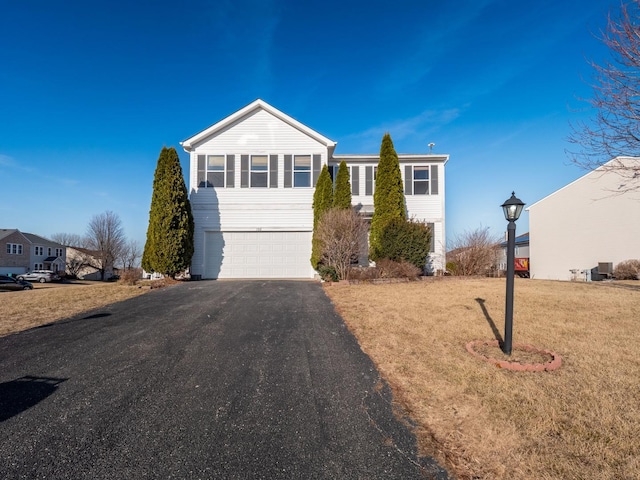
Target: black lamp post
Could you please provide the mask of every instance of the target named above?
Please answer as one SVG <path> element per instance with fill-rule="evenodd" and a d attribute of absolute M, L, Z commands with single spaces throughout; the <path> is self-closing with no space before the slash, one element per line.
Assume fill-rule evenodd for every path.
<path fill-rule="evenodd" d="M 511 196 L 502 206 L 505 217 L 508 222 L 507 232 L 508 236 L 507 240 L 507 262 L 506 285 L 505 327 L 505 332 L 503 348 L 503 352 L 507 355 L 511 355 L 512 347 L 513 313 L 514 282 L 515 244 L 515 235 L 516 227 L 515 223 L 519 217 L 525 204 L 515 196 L 513 191 Z"/>

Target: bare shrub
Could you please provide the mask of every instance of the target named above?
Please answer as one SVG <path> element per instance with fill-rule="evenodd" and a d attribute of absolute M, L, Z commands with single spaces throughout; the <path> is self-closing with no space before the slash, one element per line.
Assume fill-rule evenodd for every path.
<path fill-rule="evenodd" d="M 349 279 L 352 280 L 364 280 L 362 281 L 377 279 L 375 278 L 380 278 L 380 273 L 377 267 L 373 266 L 363 267 L 351 267 L 349 271 Z"/>
<path fill-rule="evenodd" d="M 380 278 L 402 278 L 415 279 L 422 274 L 422 270 L 411 263 L 403 260 L 398 262 L 387 259 L 381 259 L 376 262 L 376 268 L 378 269 Z"/>
<path fill-rule="evenodd" d="M 471 231 L 466 231 L 454 239 L 451 250 L 447 254 L 447 265 L 456 266 L 449 274 L 463 276 L 486 275 L 494 270 L 499 251 L 499 240 L 491 235 L 489 229 L 481 227 Z"/>
<path fill-rule="evenodd" d="M 366 239 L 367 225 L 354 209 L 344 209 L 332 208 L 322 214 L 317 227 L 316 236 L 321 243 L 322 247 L 321 263 L 325 266 L 334 267 L 339 279 L 347 279 L 352 259 L 358 257 L 362 248 L 364 248 L 363 239 Z"/>
<path fill-rule="evenodd" d="M 119 283 L 126 285 L 135 285 L 141 278 L 141 273 L 139 269 L 128 269 L 121 272 L 119 280 Z"/>
<path fill-rule="evenodd" d="M 618 263 L 615 268 L 613 275 L 616 279 L 621 280 L 633 280 L 640 279 L 640 260 L 636 259 L 631 259 Z"/>

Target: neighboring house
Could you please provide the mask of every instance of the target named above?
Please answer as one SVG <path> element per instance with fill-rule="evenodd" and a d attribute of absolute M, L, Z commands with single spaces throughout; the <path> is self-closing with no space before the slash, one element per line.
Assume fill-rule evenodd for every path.
<path fill-rule="evenodd" d="M 78 247 L 66 247 L 66 254 L 67 258 L 66 273 L 77 277 L 78 279 L 99 281 L 108 279 L 114 275 L 114 269 L 113 265 L 106 266 L 103 279 L 100 270 L 96 265 L 100 265 L 99 253 L 89 249 Z"/>
<path fill-rule="evenodd" d="M 158 272 L 147 272 L 146 270 L 142 269 L 142 276 L 141 274 L 142 279 L 149 280 L 156 280 L 163 279 L 164 275 Z"/>
<path fill-rule="evenodd" d="M 64 246 L 37 235 L 21 232 L 17 229 L 0 229 L 0 274 L 11 274 L 15 275 L 36 270 L 50 270 L 57 273 L 65 271 L 66 255 Z"/>
<path fill-rule="evenodd" d="M 314 187 L 323 165 L 328 165 L 333 172 L 343 159 L 350 168 L 354 206 L 366 217 L 370 217 L 373 210 L 373 194 L 378 155 L 334 155 L 336 143 L 261 100 L 256 100 L 235 113 L 182 142 L 182 146 L 190 155 L 190 200 L 195 222 L 194 253 L 190 271 L 193 278 L 314 278 L 315 272 L 310 264 L 313 223 L 313 201 Z M 399 155 L 409 216 L 431 223 L 434 231 L 433 249 L 426 268 L 433 273 L 443 270 L 445 261 L 444 210 L 445 165 L 449 155 L 420 154 L 416 155 Z"/>
<path fill-rule="evenodd" d="M 630 259 L 640 259 L 640 180 L 636 192 L 618 193 L 627 187 L 629 181 L 613 171 L 605 171 L 614 162 L 623 162 L 627 165 L 640 169 L 640 158 L 619 157 L 578 179 L 528 207 L 529 218 L 531 277 L 537 279 L 572 280 L 594 280 L 609 276 L 608 270 L 622 261 Z"/>
<path fill-rule="evenodd" d="M 515 266 L 515 273 L 521 276 L 525 277 L 529 276 L 530 255 L 529 248 L 529 232 L 516 236 L 515 241 Z M 500 244 L 500 252 L 498 260 L 498 271 L 502 272 L 506 272 L 507 266 L 507 240 L 506 240 Z"/>

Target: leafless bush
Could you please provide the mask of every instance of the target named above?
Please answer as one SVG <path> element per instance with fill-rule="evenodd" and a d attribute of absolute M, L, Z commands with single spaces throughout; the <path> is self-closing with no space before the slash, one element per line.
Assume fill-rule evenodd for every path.
<path fill-rule="evenodd" d="M 135 285 L 141 278 L 141 273 L 139 269 L 128 269 L 123 271 L 122 271 L 120 275 L 119 282 L 126 285 Z"/>
<path fill-rule="evenodd" d="M 450 274 L 463 276 L 486 275 L 495 269 L 497 259 L 499 251 L 499 240 L 493 237 L 490 233 L 488 228 L 478 228 L 471 231 L 466 231 L 454 239 L 451 250 L 447 254 L 447 265 L 451 267 Z"/>
<path fill-rule="evenodd" d="M 381 259 L 376 262 L 376 266 L 364 267 L 351 267 L 349 271 L 349 280 L 372 280 L 382 278 L 400 278 L 415 279 L 422 274 L 422 270 L 409 262 L 404 261 L 398 262 L 387 259 Z"/>
<path fill-rule="evenodd" d="M 380 278 L 405 278 L 414 279 L 421 275 L 422 270 L 414 265 L 406 261 L 402 261 L 398 262 L 387 259 L 381 259 L 376 262 L 376 266 L 380 274 Z"/>
<path fill-rule="evenodd" d="M 613 274 L 616 279 L 621 280 L 633 280 L 640 279 L 640 260 L 636 259 L 631 259 L 618 263 L 616 266 Z"/>
<path fill-rule="evenodd" d="M 377 267 L 373 266 L 361 267 L 351 267 L 349 271 L 349 280 L 361 280 L 365 281 L 380 278 L 380 273 Z"/>
<path fill-rule="evenodd" d="M 322 246 L 321 263 L 325 266 L 334 267 L 339 279 L 347 279 L 352 259 L 358 257 L 360 252 L 363 247 L 367 232 L 367 226 L 364 220 L 352 209 L 333 209 L 329 210 L 322 215 L 317 226 L 316 235 Z"/>

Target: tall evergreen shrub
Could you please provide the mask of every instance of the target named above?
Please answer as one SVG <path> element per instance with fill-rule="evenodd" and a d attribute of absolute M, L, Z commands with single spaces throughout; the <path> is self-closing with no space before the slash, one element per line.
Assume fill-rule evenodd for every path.
<path fill-rule="evenodd" d="M 390 134 L 386 133 L 382 139 L 374 195 L 374 211 L 371 222 L 370 237 L 370 258 L 375 261 L 380 258 L 385 258 L 384 252 L 381 250 L 380 237 L 387 224 L 394 219 L 407 220 L 404 193 L 399 161 Z"/>
<path fill-rule="evenodd" d="M 344 160 L 340 164 L 336 177 L 335 192 L 334 191 L 333 207 L 341 209 L 347 209 L 352 207 L 352 197 L 349 170 Z"/>
<path fill-rule="evenodd" d="M 190 265 L 194 250 L 194 222 L 178 154 L 174 148 L 163 147 L 160 154 L 154 176 L 153 188 L 146 242 L 142 259 L 142 267 L 146 270 L 152 272 L 158 272 L 173 278 L 178 273 L 187 269 Z"/>
<path fill-rule="evenodd" d="M 414 265 L 423 271 L 425 266 L 427 257 L 431 247 L 433 233 L 430 227 L 424 223 L 412 220 L 407 220 L 400 218 L 396 218 L 389 221 L 382 232 L 380 239 L 380 248 L 384 255 L 383 257 L 398 262 L 405 261 Z"/>
<path fill-rule="evenodd" d="M 322 243 L 316 235 L 318 223 L 322 215 L 327 211 L 332 208 L 333 202 L 333 184 L 328 169 L 327 165 L 324 165 L 319 176 L 315 189 L 313 203 L 313 209 L 314 219 L 312 243 L 312 253 L 310 261 L 314 269 L 318 269 L 322 255 Z"/>

